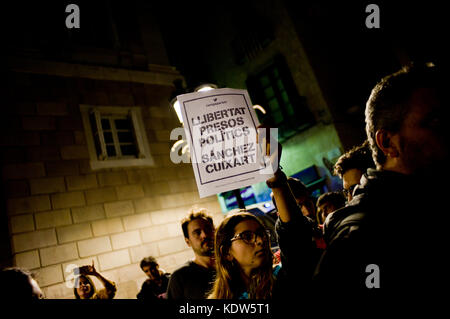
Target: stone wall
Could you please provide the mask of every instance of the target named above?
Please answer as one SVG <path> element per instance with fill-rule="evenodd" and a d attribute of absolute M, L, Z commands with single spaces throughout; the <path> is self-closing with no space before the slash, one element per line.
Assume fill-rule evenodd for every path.
<path fill-rule="evenodd" d="M 3 188 L 14 265 L 28 268 L 37 274 L 37 279 L 47 298 L 73 298 L 73 290 L 69 288 L 72 277 L 70 269 L 75 265 L 94 263 L 98 271 L 107 278 L 116 282 L 118 287 L 116 298 L 135 298 L 145 277 L 138 264 L 144 256 L 155 256 L 163 269 L 170 272 L 194 255 L 182 236 L 180 221 L 194 203 L 210 209 L 217 224 L 222 217 L 216 196 L 199 199 L 191 164 L 172 164 L 169 154 L 172 143 L 169 139 L 170 131 L 179 125 L 175 112 L 169 108 L 168 102 L 173 88 L 171 80 L 177 74 L 119 70 L 108 69 L 114 76 L 112 81 L 101 69 L 84 69 L 85 73 L 70 74 L 71 65 L 62 65 L 49 71 L 43 62 L 21 66 L 16 63 L 9 73 L 9 97 L 4 109 L 0 138 Z M 118 106 L 141 106 L 151 153 L 156 165 L 149 167 L 91 170 L 85 136 L 79 108 L 79 104 Z M 97 288 L 102 286 L 95 281 Z"/>

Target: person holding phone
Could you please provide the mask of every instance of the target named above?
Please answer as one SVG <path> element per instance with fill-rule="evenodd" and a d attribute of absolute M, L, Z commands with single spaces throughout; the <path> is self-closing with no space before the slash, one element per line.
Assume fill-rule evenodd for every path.
<path fill-rule="evenodd" d="M 92 261 L 92 265 L 87 265 L 74 269 L 75 274 L 76 276 L 74 290 L 74 294 L 76 299 L 113 299 L 115 295 L 116 291 L 116 284 L 102 276 L 100 273 L 98 273 L 94 266 L 94 261 Z M 104 285 L 103 289 L 97 291 L 94 284 L 92 280 L 89 276 L 95 276 Z"/>

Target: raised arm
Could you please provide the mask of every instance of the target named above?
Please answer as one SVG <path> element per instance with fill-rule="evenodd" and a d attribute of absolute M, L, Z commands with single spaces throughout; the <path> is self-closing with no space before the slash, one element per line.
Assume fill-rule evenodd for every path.
<path fill-rule="evenodd" d="M 279 217 L 282 222 L 289 222 L 296 213 L 302 215 L 300 207 L 297 204 L 289 186 L 285 173 L 280 169 L 280 165 L 282 150 L 282 146 L 276 140 L 269 138 L 261 137 L 257 134 L 258 141 L 262 142 L 263 147 L 266 151 L 266 156 L 270 156 L 270 162 L 274 171 L 275 171 L 274 176 L 266 181 L 268 187 L 272 189 L 277 208 L 279 213 Z M 276 147 L 271 148 L 276 150 L 271 153 L 270 141 L 277 143 Z M 260 125 L 257 129 L 267 129 L 266 133 L 270 131 L 268 127 Z"/>
<path fill-rule="evenodd" d="M 97 277 L 102 283 L 105 289 L 103 294 L 102 290 L 98 292 L 101 299 L 105 298 L 110 299 L 112 299 L 115 295 L 117 289 L 115 283 L 109 280 L 104 277 L 98 272 L 96 270 L 94 266 L 94 262 L 93 260 L 92 265 L 81 267 L 85 270 L 83 272 L 87 275 L 91 275 Z M 105 294 L 105 296 L 102 295 Z"/>
<path fill-rule="evenodd" d="M 270 143 L 264 137 L 261 142 L 258 137 L 258 141 L 262 143 L 262 149 L 268 150 L 265 155 L 270 157 L 270 164 L 275 172 L 273 177 L 269 178 L 266 182 L 268 187 L 272 189 L 274 198 L 278 211 L 278 220 L 276 224 L 276 229 L 277 237 L 281 253 L 282 269 L 278 279 L 286 289 L 287 297 L 290 291 L 295 291 L 296 293 L 308 291 L 310 286 L 314 267 L 312 255 L 313 250 L 312 241 L 312 230 L 307 218 L 303 215 L 290 188 L 286 174 L 281 169 L 280 164 L 282 149 L 281 144 L 277 142 L 277 147 L 271 147 L 277 151 L 271 152 Z M 274 139 L 268 139 L 275 143 Z M 258 128 L 265 128 L 261 126 Z"/>
<path fill-rule="evenodd" d="M 291 221 L 294 215 L 298 214 L 302 215 L 300 207 L 298 206 L 287 181 L 286 174 L 279 169 L 275 172 L 274 177 L 267 180 L 267 184 L 272 190 L 273 194 L 281 221 L 285 223 Z"/>

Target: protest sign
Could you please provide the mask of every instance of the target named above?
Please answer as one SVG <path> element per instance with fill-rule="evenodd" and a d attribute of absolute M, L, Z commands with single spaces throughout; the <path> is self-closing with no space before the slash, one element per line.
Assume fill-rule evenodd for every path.
<path fill-rule="evenodd" d="M 181 109 L 185 131 L 190 147 L 191 159 L 200 197 L 205 197 L 214 194 L 248 186 L 268 179 L 272 170 L 267 169 L 269 165 L 261 156 L 261 150 L 256 140 L 258 120 L 246 90 L 230 89 L 217 89 L 204 92 L 191 93 L 177 96 Z"/>

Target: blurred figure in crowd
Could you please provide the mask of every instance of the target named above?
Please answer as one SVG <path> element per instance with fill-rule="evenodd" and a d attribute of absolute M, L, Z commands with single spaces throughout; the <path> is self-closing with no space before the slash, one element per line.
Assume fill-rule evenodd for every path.
<path fill-rule="evenodd" d="M 316 220 L 315 215 L 316 217 L 316 209 L 313 198 L 311 196 L 310 192 L 303 183 L 298 178 L 289 177 L 288 182 L 293 195 L 298 205 L 301 209 L 302 214 L 307 217 L 314 221 Z"/>
<path fill-rule="evenodd" d="M 340 157 L 334 166 L 334 174 L 340 177 L 343 183 L 343 189 L 348 201 L 352 200 L 354 188 L 358 185 L 363 174 L 370 168 L 375 168 L 368 140 L 367 140 L 362 144 L 354 147 L 342 155 Z"/>
<path fill-rule="evenodd" d="M 315 250 L 315 259 L 318 261 L 325 247 L 325 243 L 323 239 L 323 232 L 317 221 L 316 214 L 316 207 L 313 199 L 310 193 L 305 184 L 298 179 L 292 177 L 288 177 L 287 182 L 294 199 L 303 216 L 305 216 L 308 222 L 310 223 L 312 231 L 312 240 L 314 244 Z M 277 207 L 276 199 L 274 197 L 272 192 L 271 197 L 275 207 Z"/>
<path fill-rule="evenodd" d="M 329 215 L 340 208 L 345 207 L 346 199 L 342 192 L 328 192 L 321 195 L 318 199 L 316 204 L 317 210 L 317 221 L 320 227 L 324 222 L 328 215 Z"/>
<path fill-rule="evenodd" d="M 21 301 L 25 302 L 33 300 L 41 299 L 43 298 L 43 294 L 41 290 L 32 273 L 24 269 L 17 267 L 11 267 L 9 268 L 5 268 L 0 271 L 0 281 L 4 287 L 0 293 L 0 300 L 5 301 Z"/>
<path fill-rule="evenodd" d="M 74 269 L 75 275 L 75 279 L 74 294 L 76 299 L 113 299 L 115 295 L 116 291 L 116 286 L 114 282 L 110 281 L 97 272 L 94 266 L 94 260 L 91 265 L 87 265 Z M 94 284 L 92 280 L 89 276 L 94 276 L 100 280 L 104 286 L 104 288 L 97 291 Z"/>
<path fill-rule="evenodd" d="M 166 292 L 170 276 L 170 274 L 163 271 L 159 269 L 159 265 L 154 257 L 150 256 L 141 260 L 140 265 L 142 271 L 149 277 L 142 285 L 141 291 L 137 294 L 137 299 L 153 300 L 158 298 L 165 299 L 167 298 Z"/>

